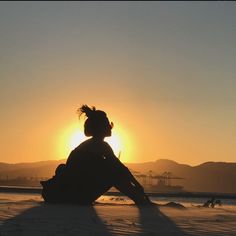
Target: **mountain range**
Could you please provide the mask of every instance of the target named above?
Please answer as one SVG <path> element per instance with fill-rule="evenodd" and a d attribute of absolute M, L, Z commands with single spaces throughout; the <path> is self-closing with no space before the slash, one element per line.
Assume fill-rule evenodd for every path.
<path fill-rule="evenodd" d="M 186 191 L 203 192 L 232 193 L 236 194 L 236 186 L 235 182 L 236 178 L 236 163 L 218 162 L 207 162 L 196 166 L 192 166 L 184 164 L 180 164 L 174 161 L 165 159 L 160 159 L 152 162 L 138 163 L 125 163 L 126 166 L 129 167 L 132 172 L 138 174 L 144 174 L 149 175 L 150 173 L 153 175 L 159 175 L 165 172 L 171 172 L 173 176 L 183 178 L 181 179 L 172 179 L 172 185 L 179 185 L 183 186 Z M 32 178 L 30 177 L 39 178 L 49 178 L 54 175 L 55 168 L 61 163 L 65 163 L 65 160 L 52 160 L 48 161 L 45 161 L 29 163 L 25 163 L 11 164 L 0 162 L 0 179 L 11 179 L 21 177 Z"/>

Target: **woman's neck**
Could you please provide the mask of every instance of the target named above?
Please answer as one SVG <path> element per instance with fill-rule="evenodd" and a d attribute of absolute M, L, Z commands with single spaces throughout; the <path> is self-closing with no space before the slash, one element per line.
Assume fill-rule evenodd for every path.
<path fill-rule="evenodd" d="M 105 137 L 101 136 L 93 136 L 92 138 L 93 140 L 103 142 Z"/>

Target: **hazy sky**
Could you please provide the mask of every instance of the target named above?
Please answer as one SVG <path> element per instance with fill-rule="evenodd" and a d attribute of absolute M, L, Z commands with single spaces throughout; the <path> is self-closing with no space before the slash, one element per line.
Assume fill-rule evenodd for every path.
<path fill-rule="evenodd" d="M 56 152 L 67 142 L 65 137 L 58 141 L 70 127 L 83 126 L 83 120 L 78 121 L 76 110 L 80 105 L 85 103 L 106 111 L 109 117 L 115 124 L 114 133 L 116 128 L 126 133 L 128 153 L 124 150 L 121 156 L 122 161 L 142 162 L 165 158 L 193 165 L 208 161 L 221 161 L 236 162 L 236 23 L 236 2 L 215 2 L 0 2 L 0 68 L 1 138 L 0 161 L 12 163 L 67 158 Z"/>

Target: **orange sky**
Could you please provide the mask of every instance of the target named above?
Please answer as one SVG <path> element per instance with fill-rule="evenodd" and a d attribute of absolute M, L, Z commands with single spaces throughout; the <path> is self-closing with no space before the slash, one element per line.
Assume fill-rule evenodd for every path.
<path fill-rule="evenodd" d="M 236 119 L 235 103 L 236 99 L 235 61 L 236 57 L 235 43 L 236 35 L 234 28 L 236 3 L 168 2 L 129 2 L 125 3 L 117 2 L 87 2 L 47 2 L 14 3 L 0 2 L 1 39 L 0 44 L 2 49 L 0 69 L 1 73 L 0 85 L 1 93 L 1 140 L 0 161 L 12 163 L 66 158 L 69 153 L 70 127 L 83 128 L 83 118 L 79 121 L 76 112 L 77 108 L 83 104 L 96 107 L 107 112 L 108 116 L 115 124 L 114 131 L 122 141 L 121 160 L 128 162 L 144 162 L 164 158 L 193 165 L 208 161 L 224 161 L 235 162 L 236 151 L 235 147 Z"/>

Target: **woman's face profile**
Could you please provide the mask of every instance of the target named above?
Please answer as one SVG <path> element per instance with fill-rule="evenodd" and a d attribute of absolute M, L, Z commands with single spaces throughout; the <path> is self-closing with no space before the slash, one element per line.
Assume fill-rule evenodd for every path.
<path fill-rule="evenodd" d="M 108 119 L 106 119 L 106 121 L 104 125 L 104 137 L 110 137 L 112 134 L 112 129 L 114 126 L 113 122 L 110 123 Z"/>

